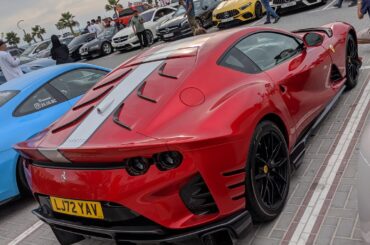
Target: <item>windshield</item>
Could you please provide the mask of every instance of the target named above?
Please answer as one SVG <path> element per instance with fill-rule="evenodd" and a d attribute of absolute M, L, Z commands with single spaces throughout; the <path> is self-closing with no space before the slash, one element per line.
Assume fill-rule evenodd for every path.
<path fill-rule="evenodd" d="M 76 37 L 68 44 L 71 46 L 77 45 L 83 42 L 84 42 L 84 41 L 86 37 L 86 35 L 83 35 Z"/>
<path fill-rule="evenodd" d="M 116 28 L 114 27 L 109 27 L 105 29 L 102 33 L 98 35 L 98 38 L 104 38 L 106 36 L 113 36 L 113 35 L 115 32 Z"/>
<path fill-rule="evenodd" d="M 132 15 L 134 12 L 134 10 L 130 8 L 128 8 L 123 10 L 119 13 L 119 17 L 123 17 Z"/>
<path fill-rule="evenodd" d="M 73 37 L 68 37 L 70 38 L 65 38 L 60 40 L 62 44 L 63 44 L 67 45 L 71 43 L 71 41 L 75 38 Z"/>
<path fill-rule="evenodd" d="M 180 5 L 174 15 L 174 16 L 178 17 L 176 16 L 184 15 L 186 11 L 184 7 L 182 6 L 184 5 Z M 201 2 L 199 1 L 195 1 L 193 2 L 194 4 L 194 8 L 195 12 L 199 11 L 199 10 L 201 7 Z"/>
<path fill-rule="evenodd" d="M 144 20 L 144 22 L 147 22 L 151 20 L 154 13 L 154 10 L 150 11 L 148 11 L 141 14 L 140 15 Z"/>
<path fill-rule="evenodd" d="M 20 63 L 21 65 L 34 61 L 35 59 L 25 56 L 20 56 L 19 60 L 20 58 Z"/>
<path fill-rule="evenodd" d="M 26 56 L 30 54 L 35 48 L 37 44 L 35 44 L 29 47 L 20 55 L 25 56 Z"/>
<path fill-rule="evenodd" d="M 0 107 L 7 103 L 10 100 L 17 95 L 20 91 L 16 90 L 11 90 L 7 91 L 0 91 Z"/>

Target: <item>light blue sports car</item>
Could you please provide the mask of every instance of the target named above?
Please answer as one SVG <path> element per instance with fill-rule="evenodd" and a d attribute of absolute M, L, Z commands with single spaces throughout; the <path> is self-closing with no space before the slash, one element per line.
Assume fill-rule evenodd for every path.
<path fill-rule="evenodd" d="M 6 83 L 0 86 L 0 196 L 0 205 L 6 202 L 18 197 L 22 191 L 27 191 L 28 187 L 24 174 L 20 157 L 12 147 L 16 143 L 29 139 L 38 133 L 58 119 L 74 105 L 80 98 L 86 92 L 98 81 L 107 74 L 110 70 L 105 68 L 86 64 L 68 64 L 66 65 L 53 66 L 35 71 Z"/>

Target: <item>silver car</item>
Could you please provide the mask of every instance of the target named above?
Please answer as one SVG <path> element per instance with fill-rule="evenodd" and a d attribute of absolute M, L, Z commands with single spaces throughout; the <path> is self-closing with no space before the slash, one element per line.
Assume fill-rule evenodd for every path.
<path fill-rule="evenodd" d="M 360 148 L 359 160 L 358 169 L 359 176 L 358 177 L 358 199 L 359 219 L 363 238 L 366 244 L 370 244 L 370 191 L 369 193 L 370 185 L 370 152 L 369 148 L 370 144 L 370 124 L 365 131 L 362 137 Z"/>

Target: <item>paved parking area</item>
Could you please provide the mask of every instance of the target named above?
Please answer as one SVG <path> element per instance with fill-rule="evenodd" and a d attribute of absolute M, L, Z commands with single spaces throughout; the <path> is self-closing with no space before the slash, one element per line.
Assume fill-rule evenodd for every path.
<path fill-rule="evenodd" d="M 290 195 L 286 206 L 279 218 L 272 222 L 265 224 L 256 224 L 239 241 L 239 245 L 254 244 L 347 244 L 362 244 L 358 221 L 356 181 L 357 177 L 358 139 L 365 124 L 370 123 L 370 119 L 368 115 L 370 94 L 370 46 L 364 45 L 360 47 L 360 54 L 364 59 L 358 86 L 353 90 L 345 93 L 335 107 L 309 141 L 303 163 L 293 175 L 290 190 Z M 50 229 L 37 220 L 30 212 L 38 205 L 30 198 L 25 198 L 9 204 L 0 208 L 0 245 L 11 244 L 44 245 L 58 244 Z M 361 21 L 356 19 L 356 8 L 348 8 L 336 9 L 332 7 L 333 1 L 324 6 L 289 16 L 284 16 L 276 27 L 284 28 L 291 30 L 306 27 L 319 26 L 337 20 L 345 21 L 353 24 L 357 30 L 361 30 L 369 25 L 369 18 Z M 121 54 L 114 54 L 90 62 L 112 68 L 141 51 L 137 50 L 132 52 Z M 112 243 L 94 240 L 85 240 L 82 244 L 102 244 L 107 245 Z M 264 20 L 249 24 L 250 25 L 260 25 Z M 211 31 L 216 31 L 214 27 Z M 188 244 L 196 244 L 192 242 Z"/>

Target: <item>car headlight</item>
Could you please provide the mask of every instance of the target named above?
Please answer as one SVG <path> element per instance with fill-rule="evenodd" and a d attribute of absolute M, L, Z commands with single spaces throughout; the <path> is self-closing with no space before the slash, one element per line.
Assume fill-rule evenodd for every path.
<path fill-rule="evenodd" d="M 183 20 L 185 21 L 181 22 L 180 27 L 184 27 L 184 26 L 188 25 L 188 20 Z"/>
<path fill-rule="evenodd" d="M 244 10 L 253 4 L 250 2 L 240 7 L 240 10 Z"/>
<path fill-rule="evenodd" d="M 128 35 L 128 39 L 130 39 L 136 36 L 135 33 L 131 33 L 133 34 Z"/>

